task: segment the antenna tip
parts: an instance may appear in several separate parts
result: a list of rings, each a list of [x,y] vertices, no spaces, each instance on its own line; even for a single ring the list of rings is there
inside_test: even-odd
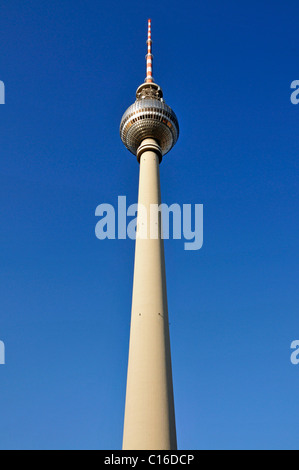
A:
[[[153,82],[152,71],[152,65],[153,59],[151,45],[152,45],[151,32],[151,19],[148,19],[148,38],[147,42],[148,48],[148,52],[146,58],[146,80],[144,80],[148,83],[152,83]]]

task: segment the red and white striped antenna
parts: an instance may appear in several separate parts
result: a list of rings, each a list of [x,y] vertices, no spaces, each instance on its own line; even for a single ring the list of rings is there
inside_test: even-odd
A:
[[[148,83],[153,83],[154,79],[152,74],[153,70],[153,61],[152,48],[151,29],[151,19],[149,19],[148,22],[148,38],[147,40],[148,52],[146,56],[146,77],[145,82]]]

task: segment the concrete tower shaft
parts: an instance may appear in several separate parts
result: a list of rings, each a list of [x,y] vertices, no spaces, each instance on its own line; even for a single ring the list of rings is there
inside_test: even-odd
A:
[[[144,220],[144,214],[140,212],[137,218],[137,229],[131,322],[129,358],[123,445],[123,449],[176,449],[176,436],[170,346],[165,267],[164,246],[161,237],[161,219],[159,219],[158,239],[150,239],[149,235],[150,225],[150,204],[161,204],[161,197],[159,171],[160,156],[156,149],[157,143],[149,139],[142,144],[147,148],[140,157],[140,174],[138,204],[142,204],[146,208],[147,220]],[[148,231],[148,238],[141,238],[142,224],[146,224]]]

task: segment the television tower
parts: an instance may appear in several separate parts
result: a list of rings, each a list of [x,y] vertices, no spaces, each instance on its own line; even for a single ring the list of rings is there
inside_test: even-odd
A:
[[[123,442],[123,450],[176,450],[177,446],[175,420],[171,359],[167,299],[164,251],[161,221],[161,217],[157,218],[155,224],[156,236],[150,235],[150,205],[161,205],[159,168],[162,158],[176,144],[179,134],[179,127],[177,117],[170,107],[164,102],[162,89],[154,82],[152,71],[153,58],[152,53],[151,20],[148,20],[148,52],[146,56],[146,78],[144,83],[137,88],[136,100],[123,115],[120,126],[120,134],[123,144],[137,157],[140,167],[137,223],[130,339]],[[146,214],[140,210],[140,206],[146,209]]]

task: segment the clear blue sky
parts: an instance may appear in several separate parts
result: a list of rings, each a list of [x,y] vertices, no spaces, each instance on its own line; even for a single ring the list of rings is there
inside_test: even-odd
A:
[[[95,236],[95,209],[99,203],[116,203],[118,195],[126,195],[129,203],[137,202],[138,166],[134,157],[124,147],[118,135],[121,116],[134,99],[136,87],[145,79],[147,18],[152,18],[154,65],[154,77],[164,91],[165,99],[178,115],[181,131],[179,142],[160,167],[164,203],[204,203],[204,247],[198,252],[184,251],[184,241],[166,241],[166,260],[178,443],[180,449],[251,449],[299,448],[299,368],[290,363],[290,342],[299,339],[298,295],[298,135],[299,107],[290,103],[290,83],[299,78],[298,1],[189,1],[76,1],[12,0],[0,4],[0,78],[6,85],[6,104],[0,107],[0,202],[1,206],[0,257],[0,338],[6,345],[6,366],[0,366],[0,449],[117,449],[121,448],[126,379],[134,253],[133,240],[98,241]]]

